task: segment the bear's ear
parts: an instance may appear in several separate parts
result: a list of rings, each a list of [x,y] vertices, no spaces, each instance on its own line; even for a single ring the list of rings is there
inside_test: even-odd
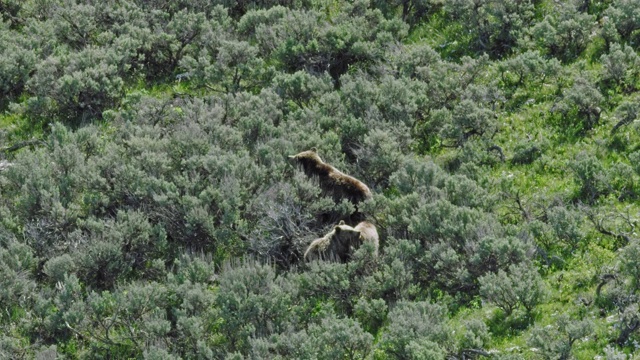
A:
[[[343,220],[342,219],[339,223],[339,225],[346,225],[345,221]]]
[[[317,153],[317,148],[316,147],[312,147],[310,151],[314,152],[312,153]]]

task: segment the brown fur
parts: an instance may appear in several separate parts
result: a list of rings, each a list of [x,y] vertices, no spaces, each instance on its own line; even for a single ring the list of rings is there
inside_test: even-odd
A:
[[[317,177],[322,190],[332,194],[335,201],[339,201],[345,197],[355,204],[364,200],[371,198],[372,194],[369,188],[362,182],[351,176],[345,174],[328,164],[322,161],[315,149],[302,152],[289,158],[297,161],[302,167],[306,175],[310,177]]]
[[[355,228],[345,224],[346,222],[342,221],[337,225],[331,231],[323,237],[315,240],[308,247],[304,255],[305,261],[324,260],[335,260],[343,263],[349,260],[353,252],[359,248],[364,243],[371,243],[374,247],[374,255],[378,256],[379,237],[375,226],[369,222],[361,222]]]
[[[364,221],[357,224],[353,229],[359,234],[358,238],[357,243],[353,245],[355,249],[359,248],[363,243],[369,243],[373,245],[374,249],[374,256],[378,257],[379,240],[379,236],[375,225],[368,221]]]

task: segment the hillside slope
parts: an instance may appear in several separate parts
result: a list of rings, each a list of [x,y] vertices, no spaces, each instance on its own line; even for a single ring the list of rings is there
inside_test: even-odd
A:
[[[0,358],[307,359],[471,359],[488,357],[510,359],[624,359],[640,352],[640,244],[637,227],[640,216],[640,0],[558,2],[521,0],[285,1],[0,0],[0,266]],[[342,220],[353,226],[362,218],[375,223],[380,237],[379,256],[371,245],[359,248],[347,263],[303,261],[305,249]],[[288,157],[313,148],[329,164],[367,184],[374,196],[356,204],[325,191]]]

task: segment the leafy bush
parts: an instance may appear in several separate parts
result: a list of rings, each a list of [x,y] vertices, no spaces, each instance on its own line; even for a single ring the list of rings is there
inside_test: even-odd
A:
[[[637,235],[638,157],[636,42],[633,1],[558,3],[534,1],[270,1],[142,0],[96,2],[28,0],[23,2],[1,0],[0,47],[0,128],[0,358],[64,357],[68,358],[476,358],[488,354],[501,358],[596,356],[609,339],[627,353],[638,336]],[[344,218],[353,226],[362,218],[375,223],[380,235],[380,253],[375,257],[371,246],[360,247],[347,264],[300,261],[308,244]],[[356,205],[323,195],[316,182],[287,161],[288,156],[314,147],[328,163],[365,183],[373,192],[372,198]],[[598,337],[575,340],[590,324],[555,317],[538,309],[601,314],[593,319]],[[513,314],[527,313],[525,332],[498,316],[483,322],[485,300]],[[591,294],[581,293],[580,307],[566,299],[594,287],[597,293],[591,308]],[[539,351],[521,347],[518,354],[506,350],[528,339]],[[552,286],[551,303],[539,307]]]
[[[637,152],[634,152],[629,155],[629,159],[636,173],[636,174],[640,175],[640,151],[635,151]]]
[[[609,179],[608,175],[601,162],[599,162],[595,156],[583,152],[577,155],[575,160],[571,162],[570,167],[574,173],[574,178],[579,187],[578,189],[577,198],[581,199],[588,203],[591,203],[598,199],[600,196],[605,195],[610,191]]]
[[[623,101],[615,110],[615,115],[618,121],[612,129],[611,132],[612,135],[616,133],[621,127],[628,125],[632,123],[637,119],[640,112],[640,107],[637,101]]]
[[[524,165],[533,163],[536,159],[540,158],[547,149],[547,146],[544,141],[538,142],[528,142],[518,143],[513,150],[514,153],[511,159],[512,164]]]
[[[490,340],[490,334],[487,325],[482,321],[475,319],[462,322],[466,330],[464,333],[463,337],[459,344],[459,354],[463,354],[467,353],[474,354],[474,352],[485,348]]]
[[[269,43],[276,46],[272,50],[276,58],[287,72],[294,72],[303,69],[312,73],[320,73],[327,71],[331,76],[336,84],[339,85],[339,77],[346,72],[349,67],[358,63],[364,64],[380,59],[384,49],[394,39],[401,38],[406,35],[406,26],[395,19],[386,20],[380,11],[368,9],[366,2],[355,2],[344,6],[329,23],[325,21],[320,13],[315,11],[289,11],[290,16],[282,17],[278,23],[271,25],[270,33],[276,40]],[[296,28],[298,32],[287,32],[288,28]],[[271,11],[281,11],[277,9]]]
[[[8,24],[0,21],[0,46],[4,49],[2,57],[0,59],[0,95],[14,97],[20,94],[23,90],[29,78],[31,72],[35,69],[37,58],[36,52],[31,48],[28,47],[26,39],[22,36],[18,36],[15,32],[10,31]]]
[[[476,103],[471,100],[463,100],[454,108],[450,115],[446,112],[442,114],[445,124],[440,132],[441,136],[445,139],[450,139],[453,143],[446,145],[460,146],[466,142],[471,136],[483,136],[492,137],[496,133],[495,117],[494,113],[489,109]]]
[[[619,39],[629,42],[636,40],[637,30],[640,29],[639,21],[640,17],[640,13],[638,10],[639,3],[635,0],[614,0],[604,12],[607,22],[604,27],[605,30],[609,30],[604,32],[605,38],[612,42],[615,42]]]
[[[63,255],[51,258],[44,264],[43,271],[51,280],[51,281],[55,283],[64,281],[65,276],[75,272],[76,265],[73,258],[68,254],[63,254]]]
[[[242,91],[256,88],[264,71],[264,61],[258,55],[258,48],[245,41],[238,41],[225,34],[229,25],[224,17],[218,23],[213,20],[208,31],[201,42],[202,47],[199,53],[185,56],[180,63],[187,72],[183,75],[194,79],[193,83],[213,89],[218,89],[227,94],[235,94]]]
[[[390,322],[387,329],[383,332],[379,347],[384,352],[385,358],[417,358],[444,359],[450,345],[450,331],[444,320],[446,310],[443,306],[426,302],[399,302],[389,313],[388,317]]]
[[[509,266],[509,273],[500,270],[496,273],[491,273],[484,276],[479,279],[480,285],[480,293],[483,298],[493,303],[504,311],[507,316],[511,315],[514,310],[521,306],[525,308],[526,312],[530,316],[535,306],[544,301],[547,291],[540,275],[536,270],[525,264]]]
[[[637,88],[637,82],[640,75],[637,70],[640,63],[640,58],[630,46],[624,45],[616,44],[611,44],[609,53],[601,56],[601,62],[603,66],[603,81],[606,83],[611,83],[622,88],[626,92],[631,92]]]
[[[498,70],[500,73],[502,83],[507,86],[514,87],[531,84],[537,84],[544,83],[546,79],[556,77],[559,73],[561,65],[556,58],[546,59],[538,50],[530,50],[509,58],[498,64]]]
[[[556,237],[567,245],[569,250],[572,251],[577,247],[584,238],[585,234],[582,228],[582,216],[577,212],[562,206],[556,206],[546,211],[547,223],[550,225],[554,232]]]
[[[124,94],[124,69],[127,65],[123,55],[112,49],[88,47],[73,56],[53,56],[37,65],[35,73],[27,83],[27,90],[34,95],[26,102],[25,111],[31,116],[43,118],[49,117],[75,124],[85,123],[91,119],[100,118],[105,109],[115,107],[120,99]]]
[[[171,329],[164,310],[167,295],[166,288],[157,284],[152,283],[144,285],[133,284],[114,293],[104,292],[100,294],[94,293],[89,294],[85,303],[73,306],[71,312],[68,316],[73,317],[75,321],[71,320],[67,321],[68,326],[72,331],[86,339],[91,343],[89,356],[103,356],[111,354],[134,356],[142,353],[144,344],[158,341],[168,334]],[[134,325],[140,331],[132,331]]]
[[[582,77],[577,77],[570,88],[564,89],[562,99],[557,103],[556,108],[563,116],[563,124],[580,132],[589,131],[599,124],[601,113],[602,111],[600,107],[604,99],[602,95],[592,82]]]
[[[525,30],[531,23],[534,17],[534,1],[519,1],[515,2],[496,0],[471,1],[449,0],[444,2],[445,9],[454,20],[460,21],[466,31],[472,34],[471,47],[478,52],[486,52],[495,57],[510,53]]]
[[[625,346],[637,331],[640,324],[639,302],[640,298],[639,293],[640,287],[640,283],[637,278],[640,270],[637,263],[634,259],[640,254],[640,246],[637,239],[632,239],[630,243],[621,249],[614,267],[613,272],[607,272],[602,277],[596,293],[597,297],[596,300],[602,311],[613,311],[616,315],[616,322],[612,325],[615,330],[612,333],[612,341],[621,346]],[[608,267],[605,271],[611,271]]]
[[[33,253],[30,247],[17,241],[13,236],[6,234],[4,230],[0,230],[0,268],[0,301],[3,305],[3,313],[0,317],[0,321],[3,322],[14,316],[22,309],[27,308],[29,304],[33,301],[33,293],[36,288],[36,283],[33,275],[36,268],[38,259],[34,257]]]
[[[593,323],[590,319],[574,320],[565,314],[559,316],[555,325],[549,325],[545,327],[538,327],[534,328],[529,339],[529,344],[537,348],[545,359],[570,359],[572,348],[575,342],[593,332]]]
[[[361,329],[357,322],[350,319],[341,319],[329,314],[317,324],[311,324],[308,329],[295,332],[291,329],[285,332],[266,338],[256,338],[251,340],[252,346],[251,357],[260,359],[279,358],[328,358],[355,359],[368,357],[372,350],[372,336]]]
[[[235,266],[227,265],[220,275],[220,286],[216,294],[215,301],[216,307],[220,309],[219,314],[220,318],[225,324],[221,331],[224,341],[224,346],[227,352],[236,352],[247,353],[250,348],[250,337],[265,337],[285,331],[289,324],[296,321],[291,312],[292,300],[296,294],[292,285],[285,277],[276,276],[272,266],[249,262]]]
[[[578,10],[575,3],[571,2],[558,3],[553,7],[553,11],[542,20],[534,25],[530,30],[531,36],[535,44],[546,53],[565,61],[571,61],[581,54],[587,46],[590,36],[595,24],[594,16]]]

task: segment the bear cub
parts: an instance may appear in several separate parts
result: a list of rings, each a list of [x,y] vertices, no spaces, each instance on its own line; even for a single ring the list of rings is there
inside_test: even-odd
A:
[[[375,225],[369,222],[364,221],[353,227],[346,225],[344,221],[340,221],[332,230],[323,237],[315,240],[308,247],[304,255],[304,259],[308,262],[316,260],[321,260],[338,261],[343,263],[348,261],[353,253],[364,243],[371,243],[374,248],[374,256],[378,256],[379,237]]]

